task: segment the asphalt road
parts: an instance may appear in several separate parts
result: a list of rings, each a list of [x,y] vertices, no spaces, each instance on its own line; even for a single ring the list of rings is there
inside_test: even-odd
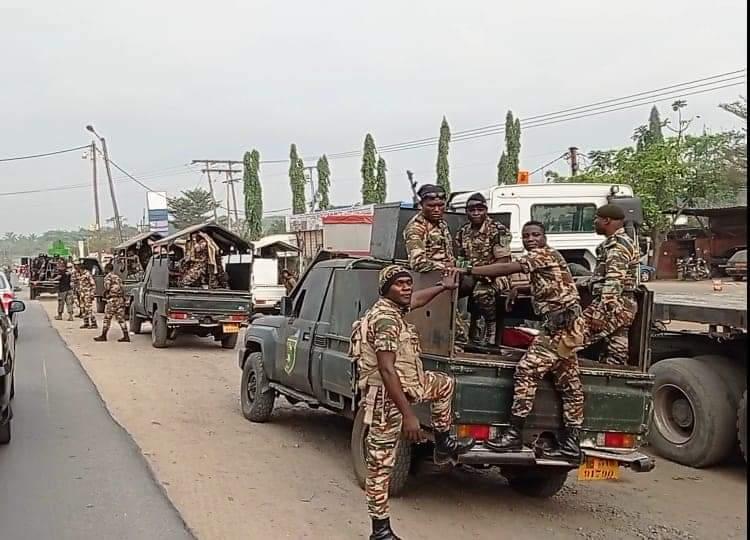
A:
[[[37,302],[28,302],[26,312],[21,315],[16,372],[16,396],[14,401],[13,438],[9,446],[0,446],[0,538],[5,540],[74,539],[189,539],[193,537],[186,529],[181,517],[155,482],[144,459],[130,436],[111,418],[94,386],[76,359],[50,324],[42,307]]]

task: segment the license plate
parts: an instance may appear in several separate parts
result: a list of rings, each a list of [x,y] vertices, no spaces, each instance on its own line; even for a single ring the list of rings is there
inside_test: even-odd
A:
[[[222,328],[224,333],[238,333],[239,331],[239,325],[233,324],[223,324]]]
[[[597,458],[586,458],[585,462],[578,468],[578,481],[605,480],[615,480],[619,479],[619,465],[617,461]]]

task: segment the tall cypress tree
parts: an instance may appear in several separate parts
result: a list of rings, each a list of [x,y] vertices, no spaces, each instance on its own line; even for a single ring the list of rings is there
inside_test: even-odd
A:
[[[363,152],[361,171],[362,179],[362,200],[363,204],[369,204],[378,202],[377,197],[378,197],[375,177],[376,161],[376,149],[374,140],[371,134],[367,133],[365,138]]]
[[[317,189],[318,207],[321,211],[330,208],[329,192],[330,186],[330,169],[327,158],[324,154],[317,162],[317,168],[318,184]]]
[[[521,132],[520,120],[514,119],[512,111],[509,110],[506,115],[505,132],[505,150],[501,155],[498,165],[498,184],[513,184],[517,183],[517,177],[519,169],[519,160],[521,144],[520,142]]]
[[[450,193],[449,164],[448,158],[449,150],[449,145],[451,138],[450,128],[445,117],[443,117],[440,130],[440,134],[438,148],[438,153],[436,166],[437,178],[437,184],[445,189],[446,193]]]
[[[659,112],[655,105],[651,109],[649,120],[649,125],[648,130],[649,134],[648,139],[648,143],[662,143],[664,139],[662,130],[663,124],[660,118]]]
[[[250,152],[246,152],[243,159],[244,167],[243,183],[245,199],[246,229],[247,236],[251,240],[258,240],[262,235],[262,217],[263,213],[262,190],[259,175],[259,169],[260,155],[258,151],[254,149]]]
[[[375,182],[375,186],[376,200],[372,202],[383,204],[385,202],[387,194],[387,185],[386,174],[387,168],[385,160],[381,157],[379,157],[377,163],[377,174]]]
[[[292,194],[292,210],[293,214],[300,214],[305,213],[305,191],[304,164],[302,160],[298,155],[296,145],[292,144],[290,150],[290,159],[289,174],[290,186]]]

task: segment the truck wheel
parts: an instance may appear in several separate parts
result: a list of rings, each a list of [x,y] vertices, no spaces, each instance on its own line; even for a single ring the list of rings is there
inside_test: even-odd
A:
[[[104,313],[106,308],[106,301],[102,298],[97,298],[96,301],[96,305],[97,313]]]
[[[747,390],[745,390],[738,408],[737,421],[737,435],[742,455],[747,463],[747,418],[746,414],[747,404]]]
[[[529,497],[540,498],[548,498],[553,496],[561,490],[567,479],[569,470],[566,469],[562,470],[551,468],[525,468],[514,470],[506,476],[511,488],[515,491]]]
[[[730,400],[730,403],[734,410],[738,408],[747,385],[746,380],[746,366],[740,361],[736,361],[725,356],[708,354],[695,356],[695,359],[705,363],[708,368],[717,373],[726,386]]]
[[[135,334],[140,334],[142,327],[143,321],[136,314],[135,308],[135,304],[131,303],[129,310],[129,331]]]
[[[364,407],[360,407],[354,420],[350,444],[353,468],[359,486],[364,489],[367,475],[366,454],[366,439],[369,427],[364,424]],[[412,460],[412,445],[401,440],[397,446],[395,463],[390,477],[389,492],[390,496],[398,496],[404,489],[407,483]]]
[[[649,370],[655,377],[653,395],[653,416],[648,441],[660,455],[672,461],[697,468],[706,467],[722,460],[732,452],[736,438],[736,408],[732,407],[728,388],[716,370],[707,363],[695,358],[671,358],[657,362]]]
[[[268,384],[267,378],[262,365],[262,353],[254,352],[249,355],[243,367],[240,392],[242,413],[245,418],[253,422],[261,423],[267,422],[270,417],[273,410],[276,395],[274,391],[270,388],[265,391],[259,390]]]
[[[10,419],[5,423],[0,426],[0,444],[9,444],[11,440],[11,421]]]
[[[238,338],[238,333],[232,333],[230,334],[223,334],[221,338],[221,347],[225,349],[234,349],[236,345]]]
[[[168,333],[167,318],[157,313],[154,313],[152,321],[152,346],[155,348],[163,348],[167,347],[168,341]]]

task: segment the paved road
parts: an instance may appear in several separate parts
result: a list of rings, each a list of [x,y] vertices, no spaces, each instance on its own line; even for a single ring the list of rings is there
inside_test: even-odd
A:
[[[109,415],[94,386],[76,359],[50,325],[42,307],[37,302],[27,302],[27,313],[22,314],[16,373],[16,396],[14,403],[13,440],[9,446],[0,447],[0,537],[4,540],[71,539],[192,539],[175,509],[153,480],[146,463],[132,439]]]

